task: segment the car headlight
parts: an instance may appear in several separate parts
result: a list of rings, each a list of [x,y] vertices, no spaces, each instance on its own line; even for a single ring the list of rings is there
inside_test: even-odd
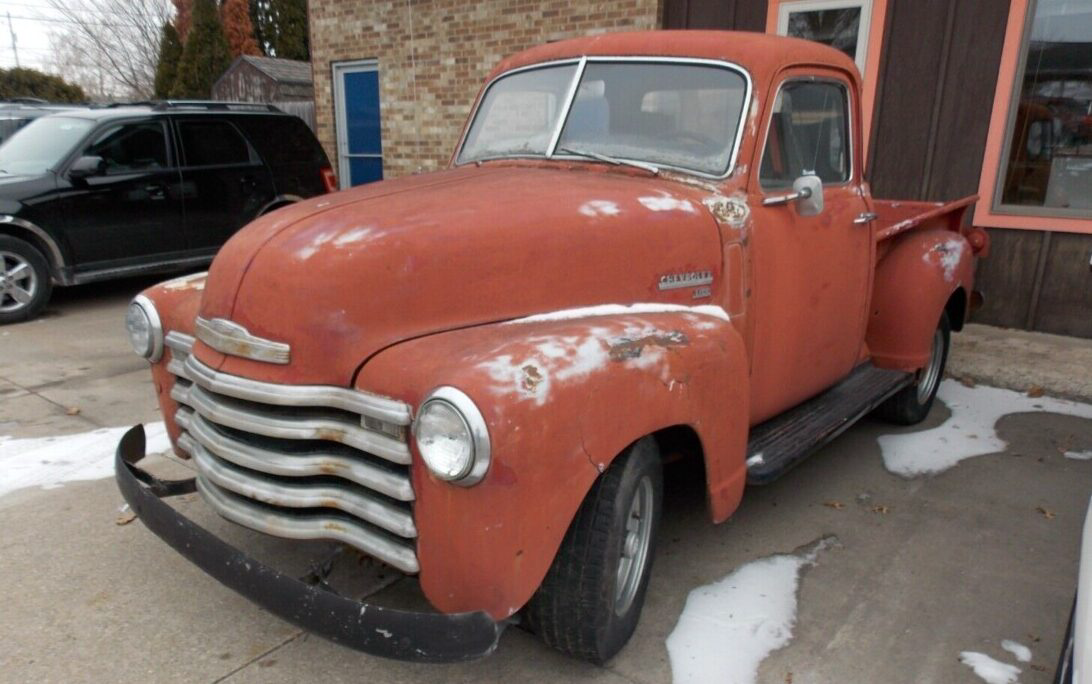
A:
[[[463,486],[468,486],[480,482],[488,470],[490,461],[490,441],[487,427],[481,413],[471,399],[464,393],[452,387],[441,387],[432,392],[422,404],[413,426],[413,433],[420,453],[428,469],[438,478]]]
[[[136,353],[154,363],[162,356],[163,346],[163,331],[158,314],[152,301],[143,295],[139,295],[133,299],[128,308],[125,319],[126,328],[133,348]]]

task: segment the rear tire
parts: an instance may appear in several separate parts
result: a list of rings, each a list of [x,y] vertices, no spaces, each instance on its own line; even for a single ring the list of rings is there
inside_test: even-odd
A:
[[[572,522],[552,565],[541,585],[524,610],[525,624],[550,646],[572,656],[600,664],[609,660],[628,642],[638,623],[650,575],[661,514],[663,482],[660,455],[654,439],[644,438],[630,446],[593,485]]]
[[[48,264],[44,256],[32,245],[19,239],[0,234],[0,325],[28,320],[38,315],[49,300],[52,288],[52,280]]]
[[[879,417],[889,422],[902,425],[914,425],[925,419],[931,408],[943,376],[950,345],[950,325],[947,313],[943,312],[934,335],[930,358],[925,367],[920,370],[914,383],[898,392],[879,406],[876,412]]]

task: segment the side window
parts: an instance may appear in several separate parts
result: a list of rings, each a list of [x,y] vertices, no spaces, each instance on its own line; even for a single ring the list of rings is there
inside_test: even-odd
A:
[[[848,101],[845,87],[834,83],[806,81],[785,83],[780,90],[776,99],[761,163],[760,180],[762,188],[783,188],[791,186],[798,176],[816,174],[824,184],[838,184],[848,180],[850,172]]]
[[[177,123],[186,166],[233,165],[248,164],[252,161],[248,144],[235,127],[225,121],[207,120],[184,120]]]
[[[108,127],[95,137],[83,154],[102,157],[105,162],[107,174],[120,174],[167,168],[168,162],[166,140],[163,126],[160,122],[149,121],[137,123],[129,123]]]

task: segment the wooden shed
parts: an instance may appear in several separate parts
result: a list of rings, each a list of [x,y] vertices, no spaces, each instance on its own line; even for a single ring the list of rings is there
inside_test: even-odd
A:
[[[313,101],[314,91],[311,66],[310,62],[267,57],[248,56],[244,55],[237,58],[212,87],[212,97],[217,100],[269,103],[295,101]]]

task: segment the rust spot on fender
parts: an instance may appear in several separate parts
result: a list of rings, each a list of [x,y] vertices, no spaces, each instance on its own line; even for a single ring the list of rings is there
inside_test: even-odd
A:
[[[544,379],[542,374],[538,368],[529,363],[521,368],[523,375],[521,385],[524,390],[533,391]]]
[[[667,348],[689,345],[689,338],[681,332],[673,331],[665,333],[656,333],[636,338],[620,338],[610,343],[609,354],[612,361],[624,361],[640,357],[644,349],[651,346]]]

